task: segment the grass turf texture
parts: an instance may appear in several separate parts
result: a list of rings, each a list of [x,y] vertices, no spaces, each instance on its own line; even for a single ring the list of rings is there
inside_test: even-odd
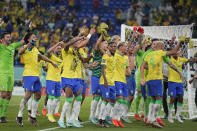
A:
[[[39,130],[51,128],[58,127],[58,123],[49,123],[47,119],[48,118],[43,116],[37,117],[37,118],[39,125],[38,127],[34,127],[31,123],[27,121],[28,117],[27,113],[27,109],[24,113],[23,120],[24,125],[23,127],[19,127],[16,122],[15,120],[18,113],[19,106],[20,100],[24,97],[18,96],[13,96],[7,113],[7,117],[8,123],[0,123],[0,130],[3,131],[19,131],[23,130],[27,131],[34,130]],[[162,130],[169,131],[186,131],[184,130],[193,131],[197,131],[197,122],[194,122],[190,120],[185,120],[183,124],[181,124],[175,121],[175,123],[173,124],[168,123],[167,120],[163,120],[166,125]],[[62,129],[58,128],[53,130],[58,131],[64,130],[71,131],[79,130],[82,131],[91,131],[93,130],[98,131],[96,130],[103,131],[112,131],[110,130],[116,131],[120,130],[120,128],[116,128],[112,126],[109,128],[101,128],[89,122],[84,124],[84,128],[73,128],[75,127]],[[148,131],[159,130],[151,127],[147,127],[145,126],[143,121],[137,122],[135,121],[133,117],[129,117],[131,118],[132,122],[131,124],[127,124],[125,123],[126,128],[121,128],[121,131],[140,131],[144,130]],[[87,97],[83,105],[81,110],[80,117],[83,121],[88,121],[89,113],[90,109],[91,97]],[[38,112],[41,114],[44,102],[44,98],[43,96],[40,102]],[[62,96],[61,101],[60,112],[63,104],[65,99]],[[55,119],[58,120],[58,118]]]

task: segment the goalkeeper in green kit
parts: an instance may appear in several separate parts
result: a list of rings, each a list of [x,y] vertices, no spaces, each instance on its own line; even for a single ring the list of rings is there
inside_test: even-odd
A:
[[[7,122],[6,117],[6,112],[8,108],[9,104],[12,94],[14,83],[14,56],[15,50],[19,47],[24,44],[24,40],[21,40],[21,42],[11,43],[11,34],[8,32],[4,32],[0,37],[1,40],[0,45],[0,123],[5,123]]]

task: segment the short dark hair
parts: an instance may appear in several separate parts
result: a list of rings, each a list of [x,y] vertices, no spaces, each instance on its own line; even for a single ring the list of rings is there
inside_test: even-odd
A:
[[[145,48],[145,52],[151,48],[151,45],[149,45]]]
[[[152,42],[157,41],[160,39],[154,38],[153,37]]]
[[[110,41],[109,43],[108,41],[108,45],[114,44],[115,42],[114,41]]]
[[[33,35],[33,32],[29,32],[25,35],[24,40],[26,44],[30,41],[27,40]]]
[[[7,32],[3,32],[0,36],[0,39],[2,39],[6,36],[4,35],[10,34],[12,33],[5,31]]]

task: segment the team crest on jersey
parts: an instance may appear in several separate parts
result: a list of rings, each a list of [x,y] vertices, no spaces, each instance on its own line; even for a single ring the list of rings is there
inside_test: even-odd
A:
[[[182,62],[179,62],[179,64],[182,64]]]
[[[173,96],[173,92],[172,93],[171,91],[170,96]]]
[[[54,90],[52,90],[52,94],[54,94]]]
[[[2,86],[2,88],[5,88],[5,86]]]
[[[122,90],[119,90],[119,93],[122,94]]]
[[[16,52],[14,51],[16,50],[11,50],[12,53]]]
[[[106,96],[109,96],[109,94],[110,93],[106,92]]]
[[[102,63],[105,63],[106,61],[106,59],[104,59],[103,58]]]

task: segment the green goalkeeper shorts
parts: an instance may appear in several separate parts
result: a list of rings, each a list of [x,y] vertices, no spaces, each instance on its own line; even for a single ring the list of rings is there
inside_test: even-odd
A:
[[[12,92],[13,91],[14,81],[14,74],[0,74],[0,91],[8,91]]]

